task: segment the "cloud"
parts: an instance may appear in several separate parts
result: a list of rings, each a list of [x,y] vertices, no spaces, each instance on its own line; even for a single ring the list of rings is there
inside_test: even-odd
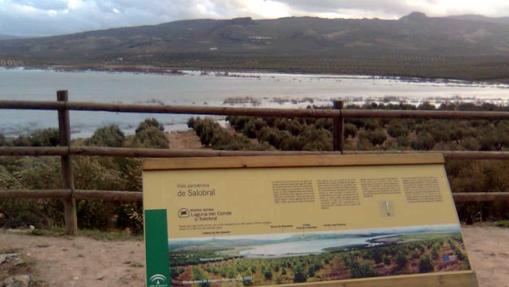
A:
[[[296,10],[307,12],[323,14],[323,13],[332,14],[348,14],[349,11],[356,12],[363,12],[369,14],[373,14],[399,16],[406,13],[410,10],[406,1],[382,0],[357,0],[353,1],[345,0],[324,0],[318,1],[296,0],[280,0],[290,5]]]
[[[505,0],[486,0],[482,1],[476,0],[354,0],[320,0],[316,1],[300,0],[278,0],[289,5],[294,9],[294,14],[299,13],[312,13],[316,15],[322,15],[326,14],[334,16],[354,18],[369,17],[392,18],[397,18],[415,11],[423,12],[431,16],[442,16],[464,14],[480,14],[488,16],[509,16],[509,1]]]
[[[195,18],[226,18],[250,16],[256,18],[271,18],[308,15],[313,16],[332,17],[361,18],[365,17],[396,18],[414,11],[421,11],[430,15],[440,16],[454,14],[484,14],[490,16],[500,16],[509,15],[509,1],[505,0],[343,0],[142,0],[0,0],[0,34],[25,35],[33,36],[38,35],[52,35],[115,27],[156,24],[175,20]]]
[[[19,1],[14,1],[19,5],[21,5],[30,6],[37,9],[49,10],[53,10],[64,9],[67,7],[66,1],[60,0],[54,1],[56,0],[36,0],[38,1],[30,0],[17,0]]]

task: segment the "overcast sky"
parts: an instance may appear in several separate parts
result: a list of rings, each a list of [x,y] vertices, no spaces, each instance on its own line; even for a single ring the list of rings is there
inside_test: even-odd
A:
[[[377,17],[394,19],[414,11],[420,11],[432,16],[439,16],[461,14],[481,14],[489,16],[509,16],[509,0],[0,0],[0,34],[20,35],[24,36],[61,34],[114,27],[161,23],[175,20],[195,18],[228,18],[250,16],[254,18],[270,18],[307,15],[311,16],[351,18]]]

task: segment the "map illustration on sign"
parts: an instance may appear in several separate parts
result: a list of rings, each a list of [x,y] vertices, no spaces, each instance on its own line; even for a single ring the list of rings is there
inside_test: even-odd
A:
[[[307,282],[339,280],[345,279],[445,271],[457,271],[470,269],[459,227],[458,225],[438,225],[393,229],[370,229],[347,232],[336,232],[293,234],[277,234],[203,238],[195,239],[169,240],[169,254],[173,286],[185,286],[208,283],[215,285],[221,283],[240,283],[245,286],[284,284]]]
[[[443,165],[437,159],[438,164],[432,161],[428,164],[403,164],[391,163],[386,165],[290,166],[283,167],[200,168],[201,163],[187,168],[161,167],[160,162],[145,164],[144,179],[144,196],[147,249],[147,276],[161,274],[170,278],[168,286],[260,286],[311,283],[317,284],[330,282],[371,278],[390,279],[407,275],[436,274],[470,276],[471,269]]]

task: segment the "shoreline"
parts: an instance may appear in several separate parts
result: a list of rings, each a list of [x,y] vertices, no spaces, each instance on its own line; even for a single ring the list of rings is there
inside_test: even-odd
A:
[[[225,68],[221,69],[213,68],[157,66],[149,65],[136,65],[132,66],[114,65],[106,65],[102,66],[90,65],[25,65],[23,66],[0,66],[0,69],[9,70],[24,70],[31,71],[35,70],[61,72],[100,72],[123,73],[158,75],[171,75],[176,76],[193,74],[206,75],[212,75],[220,77],[236,77],[255,78],[259,75],[269,76],[273,75],[286,76],[298,76],[320,78],[358,78],[395,80],[410,83],[441,83],[445,84],[452,83],[469,85],[473,84],[482,85],[509,85],[509,79],[502,80],[498,79],[486,80],[470,80],[454,78],[435,77],[425,77],[384,75],[362,74],[343,74],[319,73],[296,72],[287,70],[283,70],[247,68],[243,69]]]
[[[342,99],[346,105],[359,108],[364,105],[376,103],[376,104],[393,105],[404,104],[416,107],[425,103],[435,106],[435,108],[439,108],[441,104],[446,104],[450,103],[459,104],[473,104],[477,106],[485,104],[493,104],[502,107],[509,107],[509,98],[503,103],[495,104],[494,99],[466,98],[427,98],[418,100],[409,98],[405,99],[388,97],[375,99],[371,98],[365,98],[361,100],[353,98],[346,97]],[[224,103],[217,106],[220,107],[278,108],[283,109],[287,108],[304,109],[309,106],[314,106],[318,108],[324,108],[332,106],[332,99],[305,98],[293,99],[267,98],[261,102],[252,102],[253,98],[227,98]],[[91,137],[98,128],[112,124],[118,125],[126,136],[134,135],[134,131],[137,123],[123,123],[117,119],[110,122],[105,122],[91,129],[89,125],[75,122],[71,126],[71,135],[73,139],[85,139]],[[161,121],[165,128],[165,133],[169,134],[188,131],[191,129],[187,125],[187,121],[193,117],[200,117],[200,115],[171,115],[170,118],[162,119],[165,117],[151,116]],[[49,128],[52,126],[39,126],[30,128],[24,124],[19,127],[10,126],[9,130],[0,128],[0,133],[7,138],[15,138],[24,135],[28,135],[38,130]],[[226,126],[225,116],[215,116],[211,115],[206,117],[211,118],[222,126]],[[239,101],[235,103],[225,103],[233,99]],[[159,103],[163,105],[166,103]],[[138,104],[143,105],[143,103]]]

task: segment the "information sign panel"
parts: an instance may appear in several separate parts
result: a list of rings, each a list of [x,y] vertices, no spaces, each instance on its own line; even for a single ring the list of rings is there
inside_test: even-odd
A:
[[[345,286],[477,286],[474,274],[471,269],[441,155],[426,155],[261,156],[253,157],[184,158],[146,161],[144,165],[144,190],[145,232],[147,256],[147,285],[155,287],[166,286],[245,286],[327,284]]]

